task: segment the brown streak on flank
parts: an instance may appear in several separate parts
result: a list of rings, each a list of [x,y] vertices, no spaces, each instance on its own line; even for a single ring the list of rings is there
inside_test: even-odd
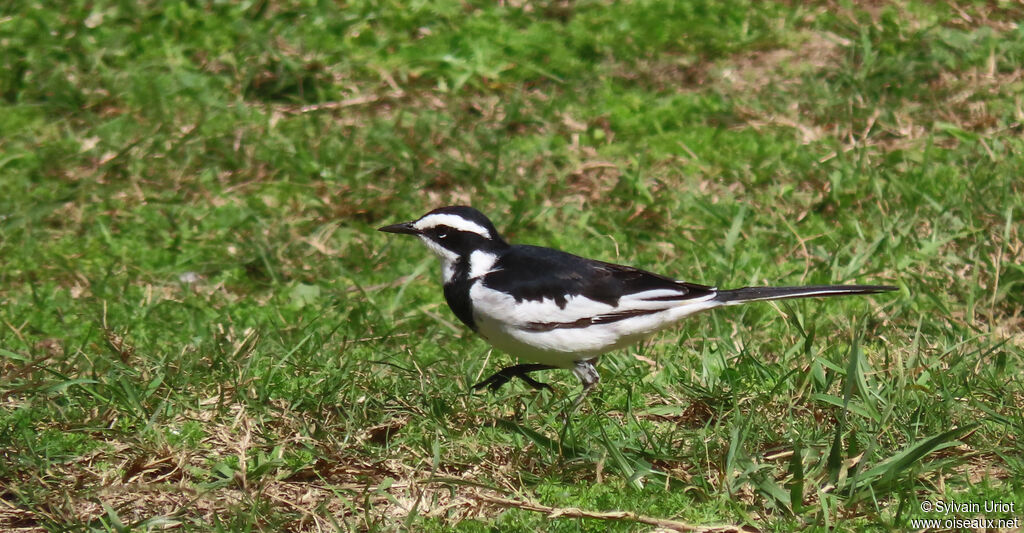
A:
[[[581,328],[596,324],[602,324],[611,323],[635,317],[658,313],[666,309],[653,309],[649,310],[634,310],[600,315],[594,318],[584,318],[571,322],[532,322],[521,328],[528,331],[541,332],[550,331],[556,329],[564,329]]]

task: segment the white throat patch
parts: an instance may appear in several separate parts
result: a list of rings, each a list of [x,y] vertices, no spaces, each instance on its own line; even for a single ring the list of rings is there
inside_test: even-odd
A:
[[[442,269],[443,281],[446,285],[453,279],[455,272],[455,264],[459,257],[456,253],[442,246],[425,236],[420,235],[419,238],[440,260]]]

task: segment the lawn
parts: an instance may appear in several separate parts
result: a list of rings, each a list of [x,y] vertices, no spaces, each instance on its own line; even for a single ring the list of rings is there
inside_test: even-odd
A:
[[[915,519],[1024,519],[1024,30],[1024,6],[1011,1],[765,2],[746,0],[479,2],[315,1],[15,2],[0,9],[0,531],[556,531],[924,529]],[[443,301],[437,262],[419,242],[374,231],[448,204],[471,204],[490,216],[509,241],[549,246],[719,287],[837,283],[892,284],[901,290],[876,296],[752,304],[700,314],[640,345],[602,357],[600,386],[565,423],[562,415],[580,388],[570,371],[536,374],[555,390],[537,392],[517,381],[494,393],[474,392],[470,385],[513,361],[462,327]]]

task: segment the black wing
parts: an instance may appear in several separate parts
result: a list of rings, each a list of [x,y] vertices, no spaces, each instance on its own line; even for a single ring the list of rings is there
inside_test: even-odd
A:
[[[623,296],[653,290],[663,290],[672,292],[650,298],[651,301],[680,301],[707,296],[718,292],[713,287],[676,281],[661,275],[630,267],[588,259],[553,249],[524,245],[515,245],[496,262],[494,271],[484,276],[483,283],[487,287],[514,295],[517,301],[528,300],[540,301],[546,298],[554,300],[559,307],[564,308],[568,297],[578,295],[616,307]]]

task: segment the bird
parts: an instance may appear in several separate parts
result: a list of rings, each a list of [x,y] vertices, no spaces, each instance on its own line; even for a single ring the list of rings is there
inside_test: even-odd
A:
[[[586,258],[556,249],[506,242],[486,215],[471,206],[457,205],[436,208],[415,220],[381,227],[378,231],[417,236],[440,260],[445,301],[458,319],[494,347],[524,362],[503,368],[473,386],[476,391],[485,387],[494,392],[514,378],[519,378],[535,389],[551,389],[550,385],[532,378],[529,373],[554,369],[571,369],[583,386],[573,405],[573,410],[601,379],[595,366],[601,354],[635,344],[695,313],[721,307],[768,300],[874,294],[893,291],[898,287],[883,285],[754,286],[727,290],[679,280],[637,268]]]

